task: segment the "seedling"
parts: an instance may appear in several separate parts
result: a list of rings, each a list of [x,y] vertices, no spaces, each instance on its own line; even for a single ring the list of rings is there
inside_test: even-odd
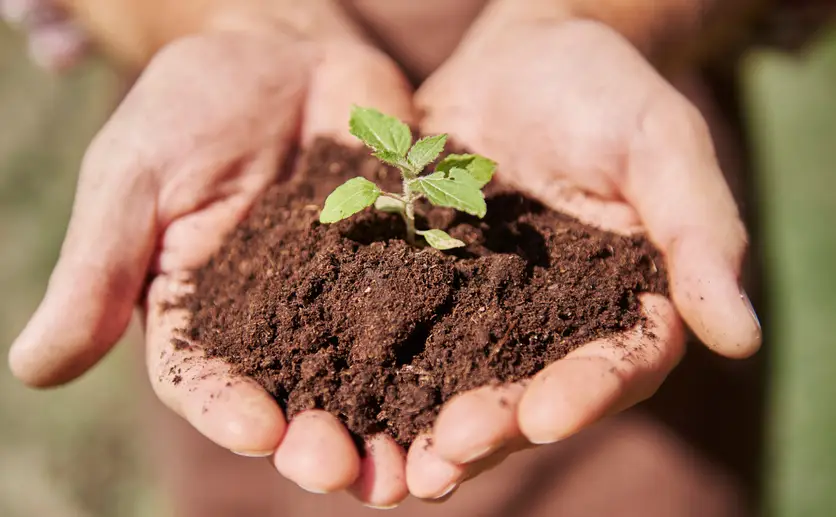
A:
[[[373,150],[372,154],[383,162],[398,168],[402,175],[402,193],[385,192],[376,184],[362,177],[352,178],[335,189],[327,198],[320,216],[320,223],[330,224],[344,219],[372,205],[380,211],[400,214],[406,224],[406,241],[414,246],[417,233],[431,246],[441,251],[464,246],[463,242],[438,229],[417,230],[415,226],[415,202],[425,198],[433,205],[452,208],[482,218],[487,210],[482,188],[492,179],[496,164],[487,158],[472,154],[451,154],[439,162],[434,172],[423,176],[424,169],[440,155],[447,141],[447,134],[424,137],[413,144],[411,131],[407,125],[397,119],[373,109],[354,106],[350,119],[350,132]]]

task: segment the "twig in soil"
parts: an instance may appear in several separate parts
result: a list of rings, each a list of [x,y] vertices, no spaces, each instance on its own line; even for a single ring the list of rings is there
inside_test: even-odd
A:
[[[441,250],[462,247],[466,244],[439,229],[417,230],[415,226],[415,202],[425,198],[433,205],[453,208],[481,218],[486,214],[487,208],[482,188],[492,179],[496,165],[493,161],[478,155],[449,155],[438,163],[433,173],[422,176],[424,169],[439,157],[448,139],[446,134],[424,137],[413,144],[411,130],[403,122],[372,109],[354,106],[349,124],[350,132],[374,151],[373,155],[384,163],[398,168],[402,177],[402,193],[385,192],[373,182],[361,176],[350,179],[335,189],[328,197],[320,214],[320,223],[327,224],[340,221],[372,205],[379,210],[401,215],[406,227],[406,241],[415,246],[415,236],[420,234],[431,247]]]
[[[488,356],[488,362],[492,361],[509,339],[511,334],[516,327],[520,319],[516,319],[509,327],[506,331],[502,338],[497,342],[491,350]]]

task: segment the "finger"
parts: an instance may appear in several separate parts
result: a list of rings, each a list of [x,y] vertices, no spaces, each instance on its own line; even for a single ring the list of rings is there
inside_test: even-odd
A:
[[[298,127],[297,103],[301,101],[311,60],[308,50],[285,37],[263,38],[219,33],[182,39],[160,52],[86,153],[67,237],[43,302],[10,351],[10,366],[16,375],[33,386],[49,386],[65,382],[81,374],[109,350],[124,331],[130,319],[133,304],[137,301],[161,228],[220,199],[235,198],[234,193],[252,196],[273,176],[235,175],[220,165],[233,163],[270,145],[276,145],[280,156],[288,147],[288,140]],[[195,88],[208,66],[213,72],[213,88]],[[264,62],[280,62],[280,73],[264,74]],[[263,111],[282,114],[263,120],[249,116]]]
[[[361,460],[360,475],[350,489],[350,493],[367,506],[379,509],[388,509],[396,506],[409,494],[406,482],[405,471],[406,459],[404,450],[390,437],[384,434],[379,434],[367,440],[365,444],[365,455]]]
[[[651,396],[682,357],[684,350],[684,336],[674,309],[668,300],[659,295],[642,295],[642,309],[646,321],[620,336],[598,340],[585,345],[547,367],[532,379],[521,399],[518,412],[519,425],[523,435],[534,444],[551,443],[566,438],[607,415],[627,408]]]
[[[314,72],[309,89],[302,135],[303,143],[307,144],[319,136],[329,136],[355,146],[359,142],[348,133],[348,122],[353,104],[374,108],[408,123],[414,122],[411,97],[411,88],[401,72],[390,58],[381,52],[364,44],[342,42],[338,44],[327,44],[324,48],[322,59]]]
[[[347,430],[333,415],[321,410],[309,410],[296,415],[289,424],[285,435],[273,459],[274,465],[281,474],[307,491],[314,493],[328,493],[347,488],[356,480],[360,472],[360,459],[355,445]]]
[[[188,315],[186,310],[167,307],[190,288],[187,284],[166,276],[159,276],[154,281],[148,294],[146,324],[146,360],[153,389],[163,403],[184,418],[201,433],[220,446],[245,456],[267,456],[277,449],[286,427],[283,413],[271,396],[252,380],[231,375],[229,365],[218,359],[207,359],[199,347],[178,333],[177,329],[184,328]]]
[[[538,446],[533,444],[523,436],[520,435],[507,441],[501,446],[488,455],[464,466],[466,470],[461,482],[463,483],[480,475],[494,468],[499,465],[512,454],[518,452]]]
[[[503,386],[488,386],[469,391],[455,397],[446,404],[440,413],[433,428],[433,444],[435,452],[446,461],[458,464],[466,464],[484,458],[504,446],[506,442],[519,436],[516,411],[525,388],[520,383]]]
[[[609,231],[625,234],[637,233],[642,229],[641,222],[634,208],[625,203],[601,198],[581,189],[571,181],[555,176],[552,171],[538,166],[519,170],[525,171],[524,177],[512,174],[503,175],[503,180],[540,201],[552,209],[572,216],[584,223]]]
[[[9,359],[11,369],[18,378],[33,386],[44,387],[64,383],[81,374],[102,357],[123,334],[130,320],[135,302],[138,298],[155,242],[154,187],[151,175],[144,174],[135,157],[127,153],[117,156],[109,155],[108,143],[100,136],[85,156],[69,228],[56,266],[51,276],[44,299],[11,349]]]
[[[649,108],[632,143],[624,191],[628,201],[636,207],[653,241],[665,252],[670,270],[672,297],[683,318],[706,345],[724,356],[743,358],[753,354],[761,345],[761,329],[757,318],[740,286],[740,270],[747,243],[746,234],[734,200],[718,166],[708,129],[698,112],[685,100],[678,97],[663,97]]]
[[[433,440],[429,434],[417,437],[413,442],[408,451],[406,469],[406,480],[409,491],[413,496],[424,499],[439,499],[451,493],[456,488],[463,478],[466,472],[465,467],[446,461],[435,452]]]

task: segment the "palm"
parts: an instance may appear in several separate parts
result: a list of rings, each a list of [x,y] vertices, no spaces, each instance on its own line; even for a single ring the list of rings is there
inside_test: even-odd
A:
[[[505,38],[490,41],[490,62],[468,54],[454,57],[418,92],[418,102],[430,113],[424,127],[451,132],[469,145],[502,163],[506,178],[531,191],[542,193],[542,199],[604,224],[615,216],[615,226],[633,226],[639,217],[625,204],[622,190],[633,143],[641,136],[645,119],[655,109],[654,104],[676,94],[629,45],[614,34],[593,30],[563,30],[551,28],[524,28],[525,37],[509,31]],[[484,87],[474,90],[459,78],[466,76],[479,77]],[[586,208],[589,203],[595,203],[595,208]],[[579,193],[585,197],[572,200]]]
[[[305,411],[289,423],[272,397],[252,380],[231,375],[229,364],[204,357],[199,343],[187,343],[176,330],[185,326],[186,310],[169,308],[189,286],[183,282],[187,271],[205,263],[231,228],[241,219],[257,196],[276,176],[286,160],[289,147],[323,134],[343,138],[350,103],[368,101],[403,116],[408,114],[409,99],[400,88],[400,76],[386,79],[392,65],[375,55],[346,55],[346,47],[326,49],[324,63],[317,68],[235,60],[231,70],[221,70],[209,98],[203,88],[197,96],[182,90],[170,91],[171,99],[190,99],[176,119],[188,121],[189,126],[155,137],[154,150],[173,153],[163,162],[170,164],[157,203],[167,215],[157,258],[158,272],[149,290],[146,307],[147,362],[152,383],[159,398],[189,421],[200,432],[222,446],[244,455],[269,456],[280,473],[312,491],[333,491],[355,483],[355,494],[368,503],[397,501],[404,497],[403,454],[391,439],[379,439],[365,460],[374,466],[363,469],[353,440],[335,417],[322,411]],[[358,93],[350,88],[321,90],[318,86],[336,72],[328,63],[354,70]],[[297,72],[278,74],[274,83],[264,67]],[[363,472],[390,471],[390,477],[364,476]],[[129,98],[123,107],[126,111],[135,112]],[[166,97],[155,90],[154,103]],[[165,76],[165,88],[172,84],[170,75]],[[136,131],[135,120],[129,126]]]
[[[273,450],[281,436],[280,412],[256,385],[241,381],[234,391],[225,389],[228,367],[201,359],[197,347],[171,347],[178,328],[184,328],[182,311],[163,311],[164,302],[174,302],[186,286],[181,282],[188,271],[206,262],[225,236],[244,215],[260,192],[275,179],[294,139],[308,80],[303,62],[281,68],[284,72],[264,73],[279,64],[262,52],[260,46],[236,49],[226,41],[215,47],[201,45],[189,59],[163,57],[151,65],[109,123],[130,133],[129,144],[143,146],[137,153],[148,157],[154,165],[157,187],[153,193],[159,232],[151,264],[154,274],[146,305],[147,361],[153,387],[162,400],[192,422],[200,431],[222,445],[238,451]],[[206,407],[218,392],[230,393],[212,412]],[[253,400],[264,401],[257,414],[245,410],[254,406]],[[117,132],[111,139],[121,141]]]
[[[470,41],[417,92],[417,103],[426,115],[423,128],[426,133],[447,132],[465,145],[500,162],[505,180],[586,222],[618,232],[647,231],[666,254],[671,266],[673,297],[688,322],[707,343],[727,355],[747,355],[759,341],[742,317],[735,321],[711,307],[710,300],[739,315],[747,309],[739,302],[735,273],[742,247],[742,232],[733,201],[715,163],[710,138],[698,113],[644,61],[641,55],[612,31],[594,23],[578,22],[555,26],[527,26],[486,39]],[[445,480],[422,478],[421,492],[437,495],[448,484],[496,462],[503,454],[527,444],[558,441],[606,415],[628,407],[652,395],[683,354],[683,334],[671,301],[655,295],[642,298],[642,308],[654,329],[654,344],[640,327],[617,339],[592,342],[547,368],[525,386],[510,386],[501,392],[480,389],[457,397],[443,409],[433,431],[432,456],[447,467]],[[514,401],[514,411],[502,410],[498,398]],[[473,82],[463,78],[479,78],[480,88],[472,88]]]

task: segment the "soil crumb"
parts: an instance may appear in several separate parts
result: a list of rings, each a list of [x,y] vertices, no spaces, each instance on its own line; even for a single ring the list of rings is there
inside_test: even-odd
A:
[[[486,190],[488,213],[482,220],[447,209],[419,205],[418,228],[440,228],[469,245],[453,252],[411,247],[402,240],[405,229],[400,217],[369,209],[335,225],[319,225],[318,214],[326,195],[348,178],[362,175],[394,191],[399,188],[398,172],[380,164],[363,148],[348,148],[322,138],[302,159],[300,169],[290,181],[271,186],[208,264],[193,273],[195,291],[179,302],[192,313],[183,336],[202,346],[206,354],[229,362],[237,373],[252,377],[274,396],[290,417],[305,409],[322,408],[337,416],[359,438],[385,431],[404,447],[432,424],[442,404],[456,394],[472,388],[528,378],[582,344],[641,324],[638,295],[644,292],[667,294],[666,274],[662,257],[643,236],[624,237],[585,225],[495,181]]]

